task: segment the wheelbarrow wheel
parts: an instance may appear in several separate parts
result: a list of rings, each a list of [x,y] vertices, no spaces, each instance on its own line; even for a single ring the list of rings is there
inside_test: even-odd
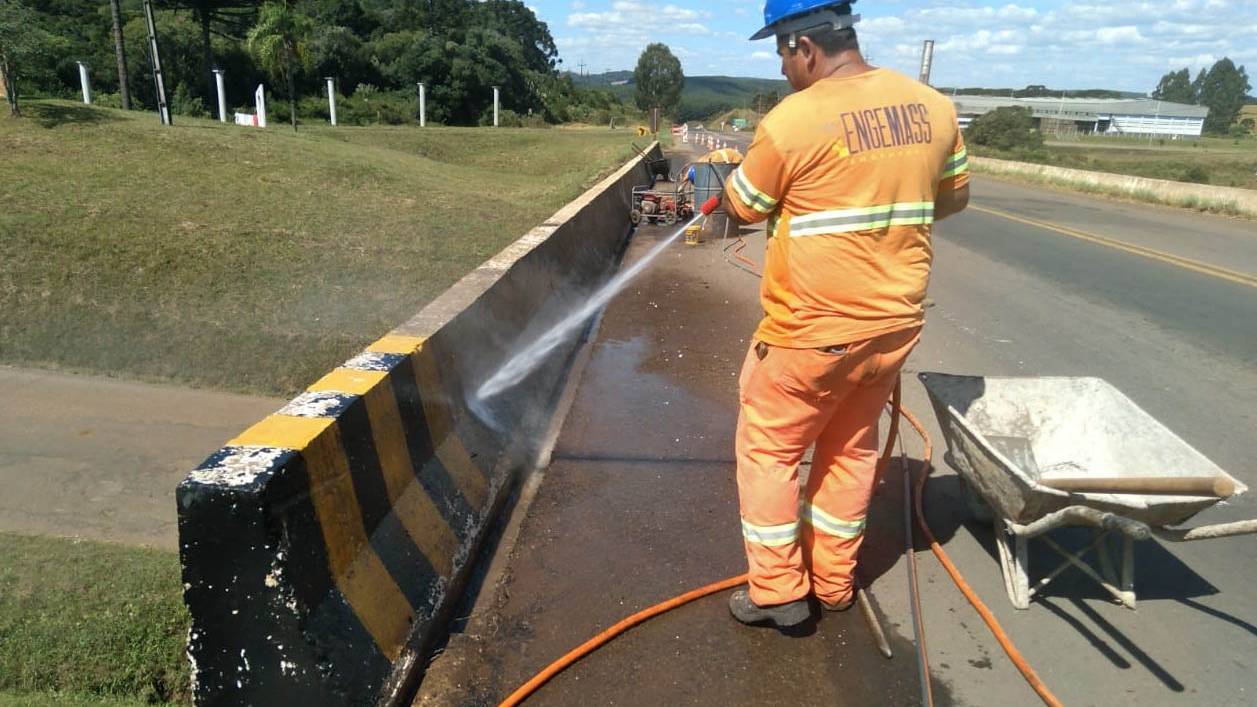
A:
[[[629,213],[630,221],[633,225],[637,225],[641,223],[642,219],[642,212],[638,209],[632,209]]]
[[[678,219],[678,217],[675,211],[668,211],[663,215],[663,220],[666,225],[672,225],[676,223]]]

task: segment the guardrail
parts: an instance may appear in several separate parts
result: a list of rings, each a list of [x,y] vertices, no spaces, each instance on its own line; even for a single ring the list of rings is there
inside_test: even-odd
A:
[[[462,279],[410,320],[319,380],[279,411],[254,425],[209,457],[178,486],[177,497],[185,600],[193,619],[188,644],[197,704],[371,705],[397,703],[419,677],[419,662],[441,631],[466,582],[483,538],[519,474],[532,460],[577,341],[559,348],[525,382],[493,401],[490,421],[471,413],[467,397],[529,334],[561,316],[609,275],[626,238],[632,187],[650,181],[639,156]],[[657,143],[647,155],[660,155]]]

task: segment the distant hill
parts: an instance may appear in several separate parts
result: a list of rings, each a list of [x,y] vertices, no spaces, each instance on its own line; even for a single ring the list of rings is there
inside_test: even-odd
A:
[[[780,97],[789,94],[791,90],[786,80],[720,76],[687,76],[677,116],[679,120],[705,120],[734,109],[750,107],[755,94],[776,91]],[[571,74],[576,85],[609,90],[623,100],[631,103],[634,97],[633,72],[625,70],[586,75]],[[1038,84],[1019,88],[937,87],[944,94],[982,95],[1028,97],[1059,97],[1062,91]],[[1081,89],[1077,90],[1065,90],[1065,96],[1073,98],[1144,98],[1144,93],[1103,89]]]
[[[780,97],[792,92],[786,80],[720,76],[686,76],[677,118],[683,120],[706,119],[715,114],[738,108],[749,107],[755,93],[777,92]],[[602,74],[584,75],[571,75],[577,85],[610,90],[623,100],[631,102],[634,97],[633,71],[615,71]]]

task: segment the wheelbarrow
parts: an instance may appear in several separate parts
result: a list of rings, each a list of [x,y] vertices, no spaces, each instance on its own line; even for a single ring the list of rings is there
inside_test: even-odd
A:
[[[1136,608],[1133,542],[1153,537],[1178,542],[1257,533],[1257,519],[1189,528],[1177,527],[1209,507],[1248,489],[1102,379],[1077,377],[986,377],[924,372],[918,376],[927,391],[946,442],[948,463],[959,473],[966,502],[979,520],[993,522],[1003,576],[1010,600],[1017,609],[1028,609],[1030,600],[1070,566],[1090,576],[1123,605]],[[1027,547],[1037,537],[1064,559],[1062,563],[1031,583]],[[1046,533],[1064,526],[1094,527],[1092,541],[1079,551],[1068,551]],[[1094,550],[1098,569],[1083,558]]]

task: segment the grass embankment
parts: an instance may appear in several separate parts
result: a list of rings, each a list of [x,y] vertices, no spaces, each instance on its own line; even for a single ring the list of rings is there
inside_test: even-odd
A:
[[[1093,137],[1084,137],[1072,141],[1049,142],[1042,151],[1011,153],[975,146],[972,152],[979,156],[1032,162],[1068,168],[1221,186],[1257,189],[1257,139],[1204,138],[1197,140],[1173,140],[1155,139],[1150,143],[1145,139]]]
[[[0,706],[87,705],[125,705],[187,700],[188,670],[183,654],[189,620],[182,603],[179,563],[176,554],[83,541],[32,537],[0,532],[0,657]]]
[[[405,319],[475,266],[541,221],[631,155],[631,130],[305,127],[297,134],[281,124],[263,131],[180,117],[173,128],[161,128],[153,115],[49,101],[24,104],[25,119],[0,119],[0,150],[6,165],[0,173],[0,361],[162,379],[245,392],[290,395]]]

